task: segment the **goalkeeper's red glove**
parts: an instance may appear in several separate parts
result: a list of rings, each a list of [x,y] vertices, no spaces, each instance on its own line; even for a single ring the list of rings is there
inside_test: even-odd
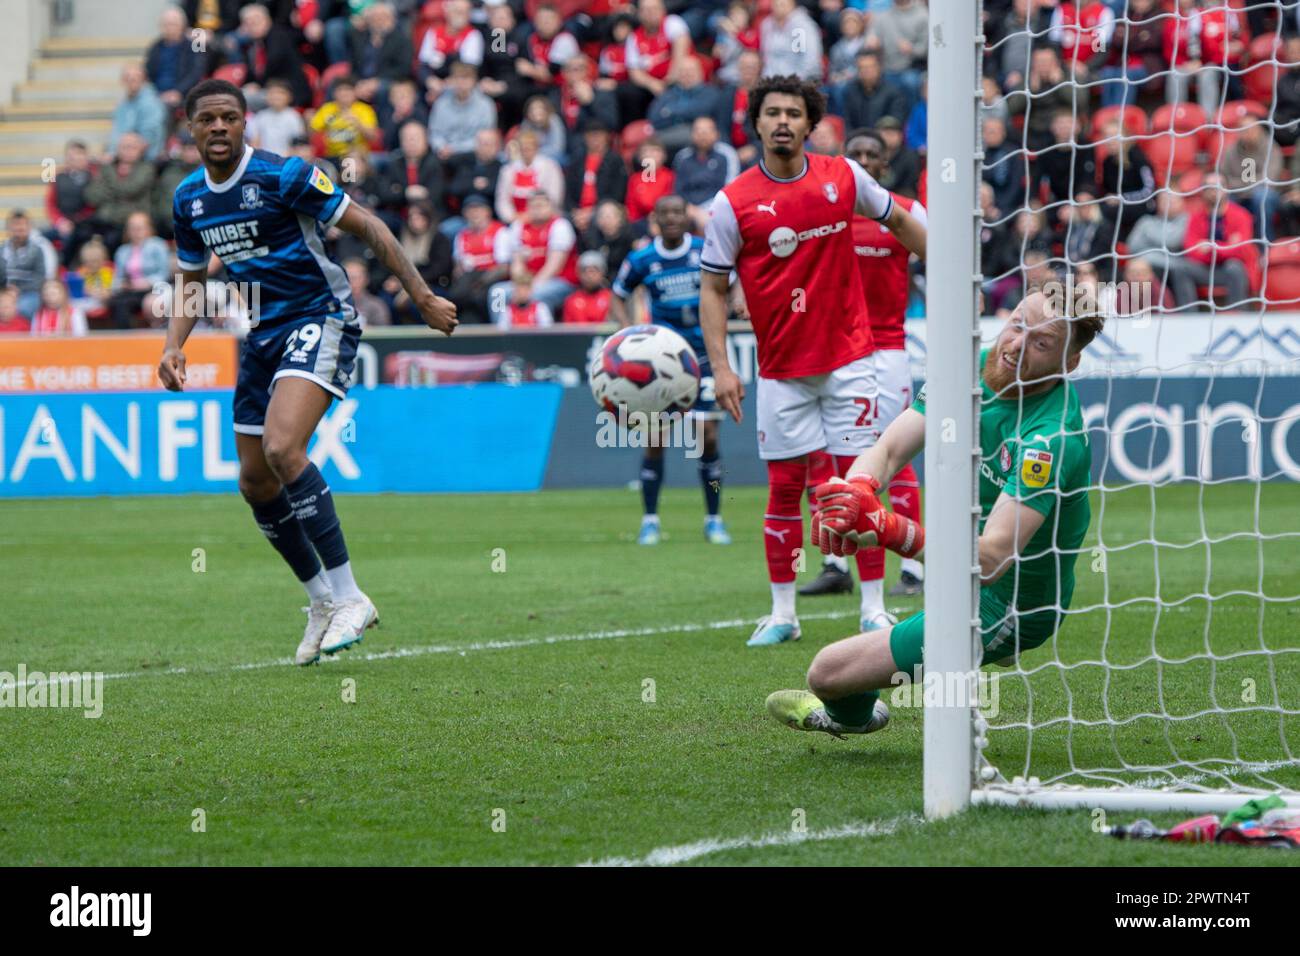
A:
[[[847,480],[835,478],[818,486],[814,492],[820,506],[813,518],[812,538],[822,552],[843,556],[855,554],[860,547],[882,546],[907,558],[916,557],[924,548],[924,530],[920,524],[907,517],[888,511],[876,496],[881,486],[872,476],[861,474]]]

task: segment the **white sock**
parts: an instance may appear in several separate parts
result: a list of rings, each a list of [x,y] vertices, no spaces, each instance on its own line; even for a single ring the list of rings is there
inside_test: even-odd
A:
[[[332,592],[330,584],[322,570],[306,581],[302,582],[311,601],[313,602],[330,599]]]
[[[901,571],[910,574],[919,580],[924,580],[923,564],[919,560],[908,558],[901,559]]]
[[[884,609],[883,578],[871,581],[863,580],[861,584],[861,609],[864,616],[869,612],[873,613]]]
[[[652,524],[659,525],[659,517],[656,512],[655,514],[643,514],[642,524]]]
[[[778,583],[772,582],[771,587],[773,602],[772,616],[780,620],[793,623],[796,618],[795,612],[796,588],[795,582]]]
[[[335,600],[348,600],[360,597],[361,593],[354,579],[349,561],[335,568],[325,570]]]
[[[834,567],[842,573],[847,573],[848,569],[848,563],[846,558],[842,556],[828,555],[824,558],[823,567]]]

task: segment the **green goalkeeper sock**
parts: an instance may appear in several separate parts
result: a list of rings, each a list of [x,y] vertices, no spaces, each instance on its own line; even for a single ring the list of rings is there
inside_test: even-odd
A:
[[[864,726],[872,719],[875,705],[879,698],[878,691],[869,691],[831,700],[823,700],[827,714],[841,725],[853,727]]]

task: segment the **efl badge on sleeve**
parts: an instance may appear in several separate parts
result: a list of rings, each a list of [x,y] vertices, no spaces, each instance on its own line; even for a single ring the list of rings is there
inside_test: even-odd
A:
[[[1053,456],[1049,451],[1036,449],[1026,449],[1023,455],[1021,477],[1022,484],[1027,487],[1041,488],[1046,486],[1050,478],[1053,460]]]
[[[312,166],[311,183],[317,190],[327,195],[333,194],[335,190],[333,182],[319,169]]]

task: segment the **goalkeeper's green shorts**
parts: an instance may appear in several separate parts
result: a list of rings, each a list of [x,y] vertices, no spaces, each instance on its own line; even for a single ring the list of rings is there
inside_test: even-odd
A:
[[[1047,641],[1059,628],[1063,615],[1054,609],[1022,612],[1008,606],[1006,599],[989,588],[980,588],[981,639],[984,649],[982,664],[990,664],[1009,659],[1023,651],[1035,648]],[[890,639],[891,651],[898,670],[911,673],[923,662],[924,612],[918,612],[893,626]]]

